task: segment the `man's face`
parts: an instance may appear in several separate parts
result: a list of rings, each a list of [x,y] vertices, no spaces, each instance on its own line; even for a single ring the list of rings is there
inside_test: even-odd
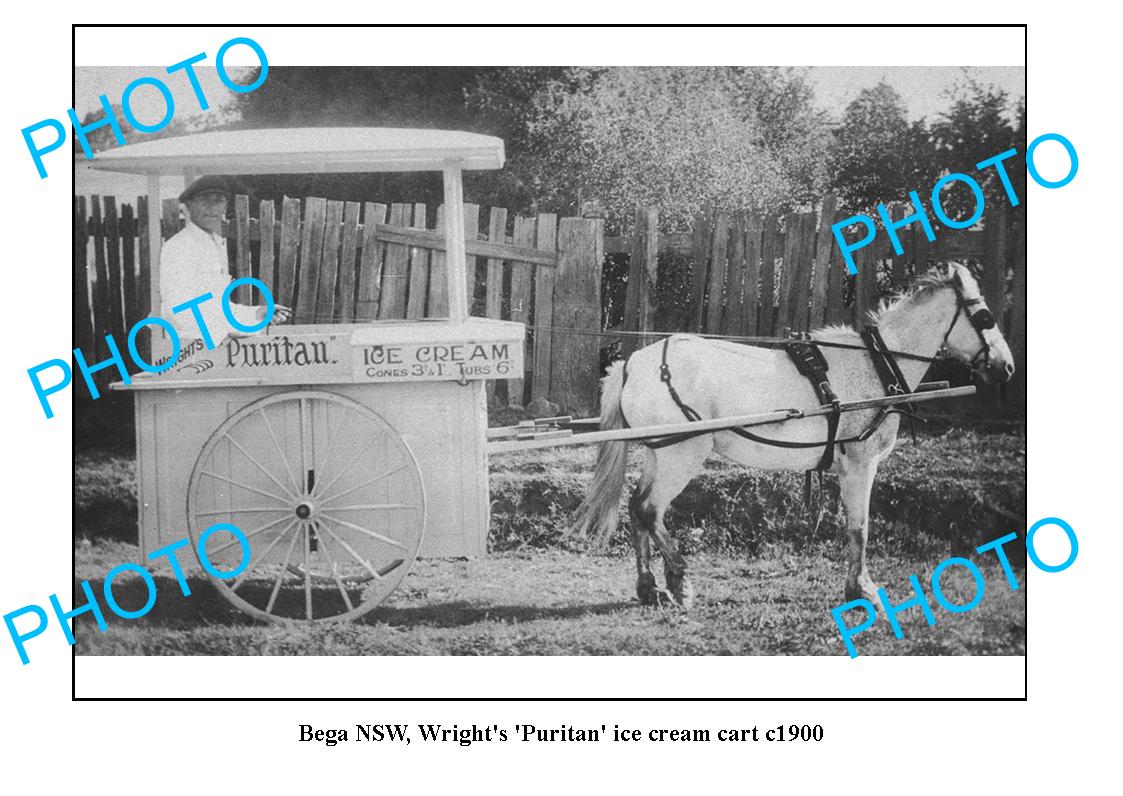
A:
[[[224,194],[216,192],[207,192],[194,197],[186,204],[191,221],[200,228],[214,234],[220,234],[222,222],[226,213],[227,200]]]

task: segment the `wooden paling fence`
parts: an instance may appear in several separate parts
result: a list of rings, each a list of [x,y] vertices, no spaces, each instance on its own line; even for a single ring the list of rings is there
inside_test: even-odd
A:
[[[442,207],[432,214],[424,204],[344,202],[315,197],[282,200],[279,214],[273,202],[261,200],[252,218],[250,198],[238,195],[225,228],[232,276],[254,276],[267,284],[278,303],[294,308],[294,323],[319,324],[447,317],[448,305]],[[504,383],[488,382],[489,400],[522,404],[534,398],[546,398],[577,414],[596,411],[598,343],[595,337],[568,339],[560,346],[551,326],[599,330],[600,264],[603,258],[603,222],[594,219],[558,218],[553,214],[510,218],[506,208],[488,208],[485,232],[478,229],[485,216],[478,205],[465,205],[468,294],[475,315],[519,321],[530,325],[525,373]],[[115,197],[76,197],[74,201],[74,345],[104,361],[110,355],[104,338],[111,333],[121,349],[134,322],[160,311],[150,306],[151,274],[147,232],[150,215],[145,199],[118,207]],[[177,202],[166,199],[161,210],[161,234],[164,241],[184,226]],[[243,286],[234,301],[253,304],[261,298]],[[113,370],[98,373],[101,386],[116,377]]]
[[[836,211],[836,198],[828,195],[814,212],[763,215],[747,213],[708,212],[698,217],[689,233],[659,234],[658,208],[638,205],[630,233],[604,240],[607,254],[629,254],[623,331],[684,331],[735,336],[773,336],[835,324],[860,325],[883,298],[907,286],[910,279],[938,263],[956,260],[976,263],[981,268],[983,293],[1014,354],[1018,371],[1008,397],[1024,407],[1026,266],[1023,205],[1012,212],[1000,204],[988,206],[983,231],[936,229],[936,242],[929,242],[918,223],[898,230],[904,252],[897,256],[880,228],[875,242],[855,253],[857,275],[849,276],[830,226],[849,215]],[[692,277],[688,319],[670,329],[657,318],[658,263],[661,255],[689,259]],[[625,353],[643,344],[644,340],[630,336],[622,342]],[[893,219],[905,217],[905,207],[892,207]]]
[[[938,229],[932,244],[915,223],[899,231],[905,252],[896,256],[882,232],[872,245],[856,252],[857,276],[848,275],[829,227],[845,215],[836,211],[834,197],[828,195],[814,212],[771,214],[707,212],[686,233],[660,234],[658,208],[639,206],[628,234],[605,238],[603,219],[516,216],[504,208],[465,205],[468,292],[474,315],[519,321],[529,325],[525,374],[504,383],[488,382],[488,400],[520,404],[543,397],[582,417],[597,412],[602,298],[602,264],[606,255],[629,255],[623,329],[630,332],[685,331],[737,336],[770,336],[832,324],[859,324],[880,300],[938,262],[971,260],[981,266],[983,292],[1015,355],[1018,373],[1007,395],[1015,404],[1025,406],[1026,260],[1023,205],[1011,212],[1001,204],[988,207],[983,231]],[[293,307],[296,323],[344,323],[385,319],[441,317],[447,312],[442,208],[431,214],[425,205],[285,198],[279,206],[237,195],[226,228],[232,276],[253,275],[268,284],[278,302]],[[105,336],[112,333],[123,353],[128,330],[137,321],[153,313],[147,232],[150,214],[144,197],[119,207],[114,196],[74,198],[74,340],[92,362],[108,358]],[[671,323],[657,305],[660,257],[687,263],[690,270],[686,315]],[[165,240],[183,227],[178,204],[168,199],[160,209],[161,235]],[[622,342],[625,354],[645,342],[631,336]],[[95,374],[102,387],[115,377],[113,369]],[[237,300],[247,304],[258,299],[242,288]],[[140,352],[147,357],[146,336],[140,335]]]

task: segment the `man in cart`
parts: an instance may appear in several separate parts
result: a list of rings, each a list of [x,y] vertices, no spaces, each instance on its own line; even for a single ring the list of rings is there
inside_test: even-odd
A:
[[[214,299],[200,303],[197,308],[215,345],[227,338],[248,335],[229,324],[222,310],[220,298],[230,282],[226,242],[221,232],[231,192],[225,180],[216,176],[204,176],[187,187],[178,198],[187,210],[186,227],[164,243],[161,252],[160,292],[162,305],[160,314],[173,325],[184,344],[184,353],[197,348],[190,342],[199,339],[199,325],[189,311],[173,312],[173,308],[209,292]],[[262,321],[266,307],[242,305],[230,302],[230,310],[239,323],[245,326],[255,326]],[[290,309],[276,304],[272,323],[285,323],[291,314]]]

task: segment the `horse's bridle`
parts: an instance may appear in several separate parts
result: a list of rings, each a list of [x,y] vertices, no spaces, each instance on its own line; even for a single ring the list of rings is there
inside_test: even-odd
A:
[[[937,355],[950,355],[948,341],[961,315],[966,315],[982,346],[970,361],[971,369],[978,371],[990,366],[990,345],[983,332],[996,326],[994,317],[981,296],[976,298],[970,299],[965,298],[959,286],[954,284],[957,298],[956,311],[946,332]],[[972,309],[981,305],[980,309]]]

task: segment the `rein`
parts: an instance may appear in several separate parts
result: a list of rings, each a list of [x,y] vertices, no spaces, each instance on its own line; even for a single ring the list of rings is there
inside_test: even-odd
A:
[[[972,312],[972,307],[985,303],[983,298],[965,299],[959,287],[955,285],[957,300],[955,313],[935,357],[928,357],[892,350],[887,347],[876,324],[868,326],[861,331],[862,345],[815,340],[806,334],[786,338],[722,338],[751,341],[762,347],[785,348],[800,373],[810,380],[821,404],[833,403],[836,412],[828,416],[828,439],[822,442],[794,442],[763,437],[737,426],[726,429],[748,440],[769,446],[792,449],[825,448],[817,470],[826,470],[832,465],[834,446],[852,442],[865,442],[892,412],[916,416],[913,407],[906,403],[904,411],[882,407],[863,432],[847,439],[836,439],[839,416],[839,402],[826,378],[827,363],[814,348],[823,347],[864,351],[868,354],[887,395],[902,395],[913,393],[895,359],[901,358],[932,363],[942,356],[947,356],[949,339],[961,314],[966,314],[981,343],[981,347],[970,362],[973,369],[981,359],[984,365],[990,362],[990,347],[983,333],[996,325],[992,314],[986,307]],[[673,401],[689,422],[701,421],[701,415],[681,399],[673,385],[668,360],[670,334],[664,338],[659,374]],[[646,441],[647,448],[657,449],[713,432],[699,431],[680,433]],[[627,362],[625,362],[623,379],[627,379]]]
[[[751,441],[770,446],[788,449],[806,449],[824,447],[824,454],[818,469],[828,469],[833,459],[833,446],[853,442],[863,442],[876,431],[893,410],[882,406],[873,420],[860,434],[844,439],[835,439],[839,413],[839,401],[835,396],[832,402],[836,410],[827,416],[830,440],[823,442],[795,442],[763,437],[740,427],[731,427],[726,430]],[[688,421],[696,422],[702,419],[699,413],[682,400],[673,386],[671,374],[667,359],[670,337],[664,339],[660,369],[660,381],[666,385],[669,395]],[[647,447],[653,449],[663,448],[695,437],[713,433],[710,429],[694,432],[684,432],[645,441]],[[828,383],[827,390],[833,396]],[[624,376],[626,380],[626,363]]]
[[[940,348],[937,352],[938,356],[942,352],[946,355],[948,348],[948,340],[958,321],[961,314],[966,315],[981,344],[980,349],[972,359],[970,364],[973,369],[977,369],[977,364],[981,360],[984,367],[990,364],[990,346],[984,335],[984,331],[996,327],[996,322],[990,310],[985,306],[981,309],[972,312],[971,308],[985,303],[984,298],[965,299],[956,285],[957,301],[956,311],[945,334]]]

